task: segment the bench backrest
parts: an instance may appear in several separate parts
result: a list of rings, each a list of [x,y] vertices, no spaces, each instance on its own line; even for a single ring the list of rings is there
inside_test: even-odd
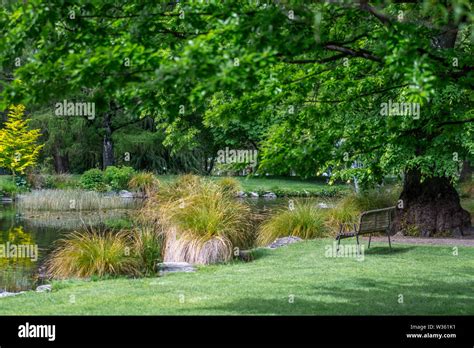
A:
[[[390,227],[393,220],[393,215],[395,211],[395,207],[390,207],[388,208],[380,209],[363,212],[360,216],[358,234],[377,232],[383,232],[387,231]]]

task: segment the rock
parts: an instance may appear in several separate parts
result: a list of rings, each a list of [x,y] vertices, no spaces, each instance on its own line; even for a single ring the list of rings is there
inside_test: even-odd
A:
[[[241,191],[237,192],[236,196],[240,198],[244,198],[248,196],[247,195],[244,191]]]
[[[318,208],[327,209],[330,207],[325,203],[318,203],[317,206]]]
[[[125,190],[121,190],[120,192],[119,190],[119,196],[122,198],[134,198],[133,192],[132,194],[130,191]]]
[[[0,294],[0,298],[7,297],[15,296],[21,294],[25,292],[23,291],[19,292],[1,292]]]
[[[291,244],[302,241],[304,240],[300,238],[295,236],[287,236],[289,237],[284,237],[276,239],[274,242],[267,246],[268,248],[273,249],[277,248]]]
[[[268,193],[263,194],[263,198],[269,199],[273,199],[277,198],[277,195],[275,193],[271,192],[266,192]]]
[[[41,285],[36,288],[36,292],[51,292],[52,288],[52,286],[48,284],[44,285]]]
[[[249,193],[250,197],[254,198],[258,198],[259,196],[259,194],[255,192],[251,192]]]
[[[164,262],[158,264],[159,274],[159,275],[163,275],[167,273],[182,272],[195,272],[196,270],[194,266],[193,265],[186,262]]]

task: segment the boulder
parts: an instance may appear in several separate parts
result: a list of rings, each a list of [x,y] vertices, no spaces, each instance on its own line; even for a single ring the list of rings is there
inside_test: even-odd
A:
[[[295,236],[287,236],[289,237],[284,237],[276,239],[274,242],[267,246],[268,248],[273,249],[277,248],[291,244],[302,241],[304,240],[300,238]]]
[[[48,284],[44,285],[41,285],[36,288],[36,292],[50,292],[52,290],[52,286]]]
[[[250,197],[254,198],[258,198],[259,196],[259,194],[255,192],[251,192],[249,193]]]
[[[275,193],[271,192],[265,192],[267,193],[263,194],[263,198],[269,199],[273,199],[277,198],[277,195]]]
[[[119,191],[119,196],[122,198],[130,198],[130,199],[134,198],[134,196],[132,192],[126,190],[123,190]]]
[[[19,292],[0,292],[0,298],[5,297],[15,296],[21,294],[25,292],[23,291]]]

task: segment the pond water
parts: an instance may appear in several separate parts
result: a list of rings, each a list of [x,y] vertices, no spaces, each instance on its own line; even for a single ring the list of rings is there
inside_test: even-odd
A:
[[[44,262],[49,254],[54,248],[55,242],[69,232],[76,230],[85,224],[89,226],[104,226],[107,222],[127,219],[135,213],[134,209],[82,212],[51,212],[21,211],[13,204],[0,204],[0,291],[16,292],[31,289],[43,283]],[[285,198],[267,199],[250,199],[243,199],[249,203],[253,213],[263,217],[276,208],[283,208],[290,205],[292,199]],[[321,202],[314,199],[309,199],[317,204]]]
[[[67,233],[79,228],[84,225],[92,226],[103,225],[107,221],[126,218],[133,210],[119,210],[84,212],[22,212],[13,204],[1,204],[0,209],[0,291],[16,292],[33,288],[43,282],[42,275],[44,262],[47,256],[53,249],[56,241]]]

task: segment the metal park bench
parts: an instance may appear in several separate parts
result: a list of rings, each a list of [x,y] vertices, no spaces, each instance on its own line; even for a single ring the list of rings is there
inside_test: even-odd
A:
[[[357,251],[360,247],[359,240],[359,236],[365,234],[370,234],[369,239],[368,248],[370,248],[371,237],[373,233],[384,232],[388,237],[389,246],[391,250],[390,231],[392,224],[395,207],[391,207],[387,208],[362,212],[359,218],[359,224],[354,224],[347,232],[347,224],[341,224],[338,235],[336,236],[337,244],[337,251],[338,253],[341,239],[355,237],[357,241]]]

